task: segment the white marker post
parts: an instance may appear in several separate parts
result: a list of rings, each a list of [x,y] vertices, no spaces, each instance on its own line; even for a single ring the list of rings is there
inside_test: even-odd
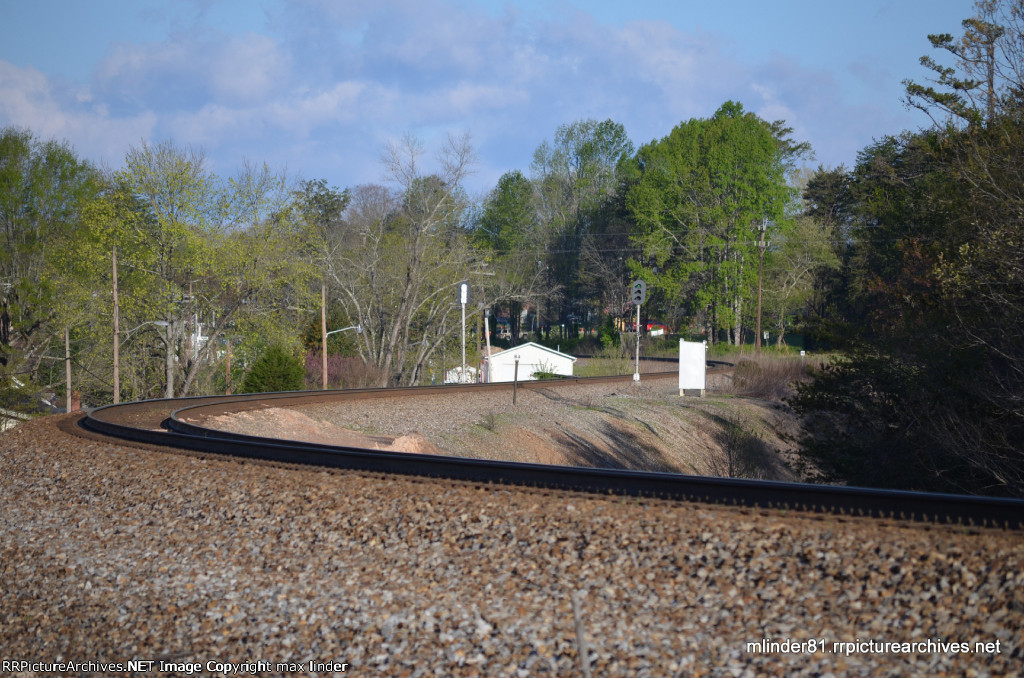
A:
[[[465,333],[466,317],[466,306],[469,300],[469,282],[463,282],[459,284],[459,295],[461,306],[461,311],[462,365],[459,379],[459,383],[467,383],[466,372],[466,357],[465,353],[466,339]]]

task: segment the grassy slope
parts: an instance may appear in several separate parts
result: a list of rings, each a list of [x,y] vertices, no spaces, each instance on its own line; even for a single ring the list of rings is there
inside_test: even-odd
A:
[[[449,436],[440,445],[458,455],[530,462],[676,472],[691,474],[793,480],[794,440],[799,430],[797,419],[778,399],[800,363],[789,360],[766,359],[756,364],[741,364],[735,374],[717,375],[710,380],[707,398],[681,398],[669,390],[642,386],[599,401],[588,400],[569,403],[569,409],[559,409],[555,421],[538,415],[502,414],[488,417],[477,425]],[[619,368],[605,366],[604,373]]]

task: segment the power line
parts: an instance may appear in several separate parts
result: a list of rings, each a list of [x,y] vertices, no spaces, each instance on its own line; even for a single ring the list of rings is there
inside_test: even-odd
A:
[[[903,236],[899,237],[879,238],[805,239],[788,239],[780,237],[774,238],[772,242],[778,244],[827,244],[832,245],[851,244],[877,244],[901,242],[913,240],[919,242],[934,242],[940,239],[931,236]],[[641,245],[632,245],[619,247],[582,247],[534,250],[523,250],[512,247],[502,248],[488,248],[489,252],[504,254],[516,252],[532,253],[536,256],[547,254],[578,254],[586,251],[600,253],[642,252],[645,248]],[[690,248],[680,245],[672,245],[670,249],[674,251],[682,251],[688,249],[697,250],[701,249],[731,247],[745,247],[754,248],[758,246],[758,240],[744,240],[713,243],[702,243]]]

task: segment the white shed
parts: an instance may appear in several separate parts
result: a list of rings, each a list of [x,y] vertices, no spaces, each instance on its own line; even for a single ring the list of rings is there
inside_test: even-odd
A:
[[[518,356],[518,381],[535,380],[534,373],[544,372],[567,376],[572,376],[575,357],[532,342],[530,342],[492,354],[485,364],[485,382],[510,382],[514,381],[515,363]]]

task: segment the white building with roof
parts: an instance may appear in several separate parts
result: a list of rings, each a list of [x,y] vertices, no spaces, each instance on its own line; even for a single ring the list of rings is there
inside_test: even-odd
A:
[[[513,382],[515,375],[516,361],[518,358],[518,381],[536,380],[534,374],[541,372],[572,377],[575,357],[532,342],[529,342],[518,346],[491,354],[489,358],[485,358],[483,367],[484,381],[489,383],[500,382]]]

